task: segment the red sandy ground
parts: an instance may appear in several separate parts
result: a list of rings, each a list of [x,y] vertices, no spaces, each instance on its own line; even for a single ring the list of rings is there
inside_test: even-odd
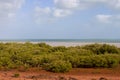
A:
[[[43,70],[39,70],[35,68],[31,69],[30,69],[27,71],[23,72],[16,70],[4,71],[0,71],[0,80],[100,80],[101,77],[103,77],[107,79],[108,80],[120,80],[120,65],[119,67],[107,69],[89,68],[79,68],[73,69],[69,72],[65,73],[56,73],[48,72]],[[14,77],[15,74],[19,74],[19,77]]]

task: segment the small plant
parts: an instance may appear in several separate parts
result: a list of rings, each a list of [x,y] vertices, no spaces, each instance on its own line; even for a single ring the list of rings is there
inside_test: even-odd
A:
[[[60,75],[58,80],[67,80],[65,77],[61,76]]]
[[[16,73],[12,76],[15,77],[16,77],[16,78],[20,76],[20,74]]]
[[[108,79],[104,77],[100,77],[102,78],[99,78],[99,80],[108,80]]]

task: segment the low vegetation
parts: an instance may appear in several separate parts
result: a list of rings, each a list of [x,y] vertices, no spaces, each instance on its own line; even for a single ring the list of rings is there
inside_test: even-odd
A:
[[[61,46],[53,47],[44,43],[40,43],[34,44],[27,42],[25,43],[0,43],[0,70],[4,70],[17,69],[22,71],[26,71],[29,68],[35,67],[44,69],[48,71],[57,72],[66,72],[70,70],[72,68],[110,68],[118,66],[120,63],[120,49],[114,46],[109,45],[105,44],[94,44],[82,46],[70,47]]]
[[[12,76],[13,77],[17,78],[21,75],[17,73]]]

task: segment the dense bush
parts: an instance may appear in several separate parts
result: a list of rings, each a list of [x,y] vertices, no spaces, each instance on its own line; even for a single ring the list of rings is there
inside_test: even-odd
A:
[[[29,42],[25,42],[27,43],[0,43],[0,67],[1,71],[3,69],[7,70],[12,69],[18,69],[21,71],[25,71],[29,68],[33,67],[42,68],[49,71],[56,72],[64,72],[68,71],[72,68],[89,68],[94,67],[98,68],[100,67],[105,68],[109,68],[117,66],[119,63],[120,65],[120,49],[114,46],[109,45],[105,44],[94,44],[83,46],[70,47],[60,46],[53,47],[44,43],[39,43],[33,44]]]
[[[92,45],[87,45],[81,48],[89,50],[95,53],[95,54],[99,54],[112,53],[120,53],[120,50],[116,47],[112,45],[111,47],[111,45],[103,44],[90,44]]]
[[[56,46],[58,47],[54,47],[50,50],[53,52],[63,52],[67,50],[68,49],[64,46]]]
[[[69,61],[72,65],[73,68],[77,68],[79,65],[79,56],[75,55],[74,56],[70,55],[66,55],[64,58],[65,61]]]
[[[119,49],[116,47],[112,45],[112,46],[105,44],[103,44],[100,48],[99,50],[101,54],[102,52],[103,54],[106,53],[119,53]]]
[[[65,53],[68,55],[73,55],[86,56],[90,56],[95,54],[92,52],[92,51],[84,49],[80,49],[74,48],[76,49],[72,48],[74,49],[68,49]]]
[[[56,60],[58,61],[52,61],[52,62],[45,65],[44,68],[46,70],[54,72],[65,72],[69,71],[72,67],[71,63],[61,60]]]

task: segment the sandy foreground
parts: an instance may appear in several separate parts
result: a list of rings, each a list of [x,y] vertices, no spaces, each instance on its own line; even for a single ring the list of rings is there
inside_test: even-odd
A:
[[[112,69],[102,69],[86,68],[73,69],[69,72],[63,73],[55,73],[49,72],[42,70],[31,70],[23,72],[15,70],[7,71],[0,71],[0,80],[120,80],[120,73],[119,69],[120,67]],[[19,74],[19,76],[17,77],[15,77],[15,74]]]

